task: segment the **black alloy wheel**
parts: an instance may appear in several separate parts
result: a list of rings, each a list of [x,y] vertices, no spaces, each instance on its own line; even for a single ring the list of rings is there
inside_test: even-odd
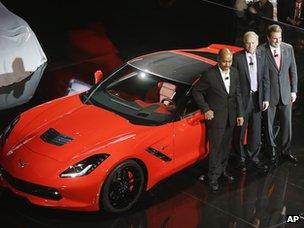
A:
[[[143,190],[145,183],[145,176],[143,171],[141,167],[138,163],[133,160],[127,160],[122,163],[116,167],[112,171],[107,178],[102,189],[101,196],[101,200],[102,208],[109,212],[116,213],[124,212],[130,209],[138,200]]]

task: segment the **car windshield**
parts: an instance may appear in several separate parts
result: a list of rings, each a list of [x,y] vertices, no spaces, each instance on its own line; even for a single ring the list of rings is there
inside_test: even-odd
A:
[[[85,95],[84,99],[89,101],[95,105],[114,112],[126,118],[131,122],[135,124],[154,125],[160,125],[171,121],[175,119],[178,107],[184,97],[190,86],[182,83],[175,82],[153,74],[146,70],[141,70],[127,64],[114,73],[99,85],[91,89],[91,93]]]

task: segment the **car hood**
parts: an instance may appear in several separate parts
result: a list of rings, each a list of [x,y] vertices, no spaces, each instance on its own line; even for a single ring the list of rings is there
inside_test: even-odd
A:
[[[114,113],[92,105],[87,105],[77,101],[78,99],[74,98],[64,101],[59,105],[55,105],[46,111],[35,117],[31,122],[35,122],[34,127],[31,123],[23,129],[18,140],[18,146],[25,146],[32,151],[63,162],[82,156],[88,156],[92,153],[96,153],[109,152],[103,150],[111,145],[134,138],[142,132],[146,132],[150,127],[131,124],[129,121]],[[52,142],[52,136],[47,136],[46,132],[49,133],[50,129],[57,134],[72,139],[63,145],[54,145]],[[58,111],[59,107],[64,107],[62,111]]]

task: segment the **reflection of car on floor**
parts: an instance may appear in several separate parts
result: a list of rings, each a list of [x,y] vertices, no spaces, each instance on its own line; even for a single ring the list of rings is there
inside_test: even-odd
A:
[[[47,61],[47,59],[34,33],[26,22],[21,18],[11,12],[0,2],[0,73],[0,87],[10,85],[14,83],[19,82],[23,80],[29,76],[35,71],[43,64]]]
[[[66,209],[91,211],[101,209],[113,212],[122,212],[132,207],[144,190],[148,190],[161,180],[207,156],[205,133],[205,125],[200,123],[204,117],[196,107],[191,95],[192,86],[202,72],[215,64],[216,53],[223,45],[212,45],[206,48],[191,50],[164,51],[138,57],[128,62],[112,74],[86,92],[61,98],[38,106],[18,116],[6,129],[2,135],[2,150],[0,158],[1,185],[26,198],[33,204]],[[240,48],[230,47],[235,52]]]

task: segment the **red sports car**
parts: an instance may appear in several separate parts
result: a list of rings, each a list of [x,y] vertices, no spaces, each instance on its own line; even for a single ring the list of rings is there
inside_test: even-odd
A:
[[[42,104],[23,113],[11,122],[1,136],[2,144],[0,158],[0,184],[37,205],[73,210],[93,211],[103,209],[112,212],[122,212],[131,208],[139,198],[143,191],[148,190],[161,180],[207,156],[205,129],[202,115],[196,106],[191,95],[191,88],[202,72],[215,64],[216,55],[220,48],[227,47],[237,52],[239,48],[222,45],[212,45],[206,48],[183,50],[164,51],[141,56],[129,61],[119,69],[84,93],[68,96]]]

